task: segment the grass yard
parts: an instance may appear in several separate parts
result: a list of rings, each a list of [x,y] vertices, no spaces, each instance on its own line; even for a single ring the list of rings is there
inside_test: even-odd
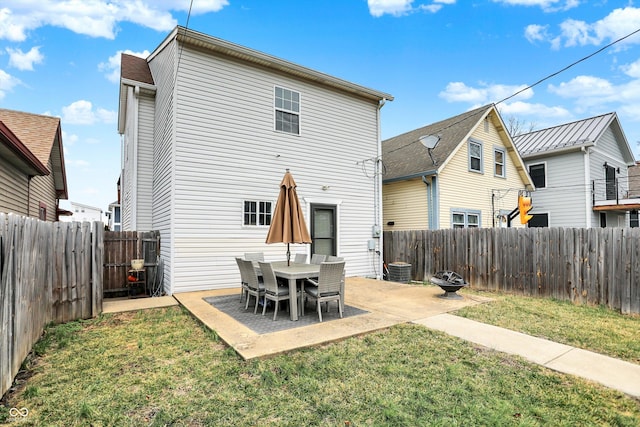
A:
[[[264,360],[245,362],[180,307],[101,316],[97,319],[50,327],[35,349],[39,355],[28,362],[32,375],[21,382],[0,408],[0,424],[33,426],[345,426],[639,426],[640,402],[615,391],[530,364],[521,359],[485,349],[418,325],[404,325],[311,349],[296,351]],[[16,420],[9,415],[9,408],[27,408],[30,412],[24,419]]]
[[[640,316],[624,315],[604,307],[574,305],[570,302],[486,292],[471,292],[477,294],[493,298],[494,302],[464,308],[453,314],[485,323],[518,331],[527,334],[543,338],[628,361],[640,365]]]

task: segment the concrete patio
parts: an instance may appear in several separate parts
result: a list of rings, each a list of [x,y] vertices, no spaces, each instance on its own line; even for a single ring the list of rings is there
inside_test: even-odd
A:
[[[226,295],[239,295],[239,288],[175,294],[174,298],[205,325],[214,331],[245,360],[264,357],[300,348],[309,347],[350,337],[389,327],[401,323],[405,323],[456,310],[466,306],[490,301],[486,298],[462,293],[464,297],[458,300],[439,298],[444,293],[440,288],[433,286],[410,285],[357,277],[353,277],[346,280],[345,304],[366,311],[367,313],[346,318],[317,322],[317,313],[312,309],[307,309],[305,316],[312,316],[316,322],[308,326],[296,327],[296,323],[286,319],[275,322],[291,322],[292,328],[271,333],[259,334],[206,302],[204,298]],[[265,322],[271,322],[273,310],[268,310],[267,315],[263,318]],[[330,310],[336,312],[335,303]]]

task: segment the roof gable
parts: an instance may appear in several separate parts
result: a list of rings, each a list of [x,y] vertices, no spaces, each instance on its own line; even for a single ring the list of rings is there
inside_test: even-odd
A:
[[[383,178],[385,181],[409,178],[433,174],[444,165],[451,156],[466,139],[485,116],[495,107],[491,105],[487,105],[447,119],[416,129],[386,140],[382,142],[382,155],[386,172]],[[435,147],[431,151],[432,161],[426,148],[419,141],[419,137],[428,135],[439,135],[440,139]]]
[[[123,53],[121,55],[121,78],[144,83],[154,85],[154,81],[146,59]]]
[[[516,136],[513,139],[520,153],[523,158],[535,157],[554,154],[560,151],[577,150],[583,147],[596,145],[598,141],[608,128],[612,129],[625,159],[628,163],[634,163],[634,157],[615,112],[609,113],[556,126]]]
[[[29,175],[47,175],[50,173],[46,166],[41,163],[36,157],[2,121],[0,121],[0,146],[0,153],[1,157],[18,168],[20,170]]]
[[[55,187],[59,197],[63,198],[67,197],[66,175],[64,163],[60,118],[4,109],[0,109],[0,119],[34,156],[43,165],[53,174]]]

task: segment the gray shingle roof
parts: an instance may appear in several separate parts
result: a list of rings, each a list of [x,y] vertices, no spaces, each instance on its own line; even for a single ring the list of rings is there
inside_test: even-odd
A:
[[[524,158],[551,151],[574,148],[578,148],[596,142],[616,117],[614,112],[605,114],[581,120],[552,127],[520,135],[513,137],[514,142],[521,156]]]
[[[384,181],[390,181],[433,174],[446,160],[466,137],[494,106],[490,104],[441,121],[428,125],[382,141],[382,156],[385,169]],[[435,165],[429,156],[428,151],[419,141],[420,137],[427,135],[440,135],[440,140],[432,152]]]

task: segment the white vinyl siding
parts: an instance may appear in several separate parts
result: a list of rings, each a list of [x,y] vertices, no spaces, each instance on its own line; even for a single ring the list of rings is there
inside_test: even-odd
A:
[[[155,166],[172,172],[173,263],[172,268],[173,292],[181,292],[237,286],[239,278],[234,256],[253,251],[263,251],[268,262],[285,258],[286,245],[265,245],[265,227],[242,227],[243,200],[276,200],[285,170],[289,168],[297,184],[297,191],[305,217],[309,221],[309,201],[333,204],[341,201],[338,220],[339,252],[347,261],[347,275],[373,275],[367,244],[374,220],[374,182],[356,163],[376,156],[377,138],[377,102],[368,101],[262,69],[247,66],[242,63],[185,47],[182,51],[177,85],[179,94],[175,101],[174,162]],[[290,134],[273,131],[274,86],[298,89],[304,98],[304,133],[293,139]],[[290,250],[304,252],[309,245],[292,245]],[[156,116],[156,123],[167,120]]]
[[[137,179],[137,225],[136,229],[139,231],[148,231],[153,230],[152,210],[153,192],[153,145],[154,123],[154,107],[155,99],[150,95],[141,95],[138,99],[138,114],[139,120],[137,146],[138,151],[137,156],[137,168],[138,172]]]
[[[585,198],[589,189],[585,188],[584,167],[584,152],[572,152],[545,158],[543,162],[539,160],[525,161],[528,170],[530,165],[544,163],[546,172],[546,187],[537,189],[531,193],[532,203],[531,214],[549,212],[549,227],[586,227]]]
[[[174,286],[174,275],[173,266],[175,247],[173,228],[174,184],[174,168],[175,132],[174,105],[176,49],[175,44],[171,43],[162,50],[149,64],[157,90],[155,99],[154,130],[153,175],[152,206],[153,211],[152,215],[153,229],[159,231],[161,235],[161,254],[164,264],[164,277],[165,291],[173,294]]]
[[[56,211],[57,207],[56,200],[56,191],[54,181],[53,174],[43,176],[36,176],[32,178],[29,187],[29,197],[30,203],[29,212],[29,216],[37,218],[39,217],[40,204],[43,203],[46,207],[46,221],[56,221]],[[52,170],[52,165],[50,160],[47,164],[47,169]]]

